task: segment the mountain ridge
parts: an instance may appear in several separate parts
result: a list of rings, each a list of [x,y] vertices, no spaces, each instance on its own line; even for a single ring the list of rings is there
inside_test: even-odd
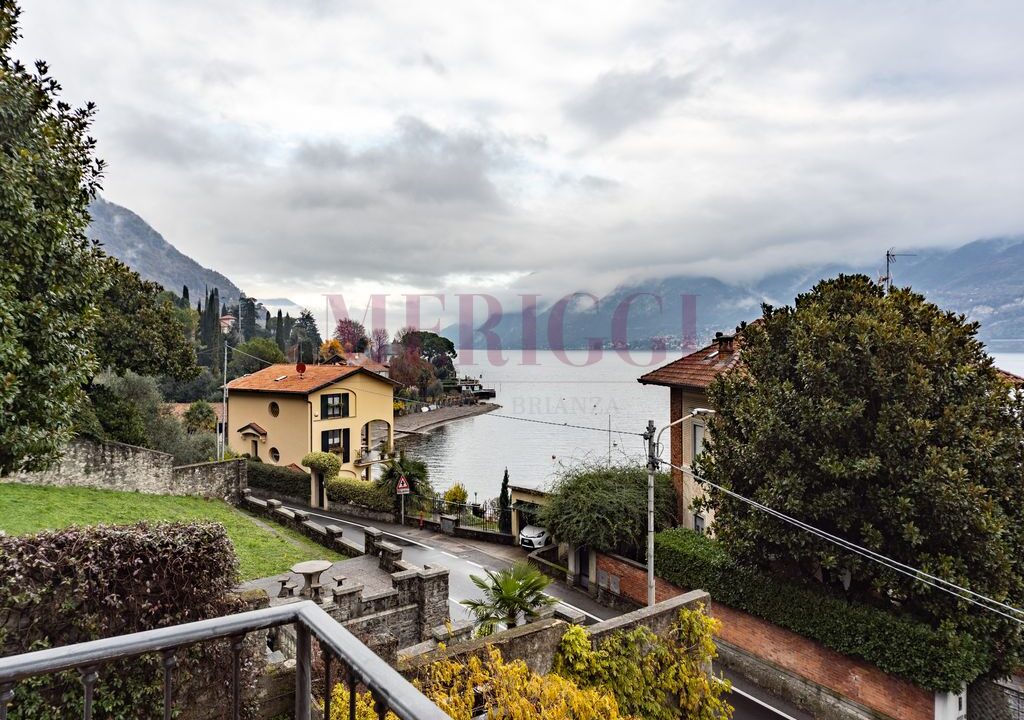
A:
[[[242,292],[231,280],[219,272],[203,266],[176,248],[134,211],[98,196],[88,207],[92,220],[87,232],[88,237],[98,240],[106,253],[118,259],[140,274],[145,279],[154,281],[176,294],[180,294],[183,286],[189,286],[191,298],[202,298],[206,289],[218,288],[221,299],[228,303],[237,302]]]

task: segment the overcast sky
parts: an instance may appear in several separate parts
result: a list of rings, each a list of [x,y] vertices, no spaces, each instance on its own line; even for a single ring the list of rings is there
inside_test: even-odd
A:
[[[24,59],[46,58],[71,102],[97,101],[99,153],[109,162],[104,195],[137,212],[183,252],[229,276],[249,294],[322,304],[321,293],[494,291],[560,294],[582,287],[599,293],[626,279],[691,272],[746,279],[799,262],[879,258],[887,246],[956,245],[981,237],[1024,233],[1024,3],[1015,2],[538,2],[365,2],[230,0],[23,0],[23,38],[14,53]]]

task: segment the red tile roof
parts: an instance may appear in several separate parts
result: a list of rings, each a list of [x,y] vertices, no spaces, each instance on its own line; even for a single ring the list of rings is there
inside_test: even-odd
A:
[[[705,390],[717,376],[736,367],[739,363],[742,336],[738,333],[733,340],[733,349],[731,353],[721,353],[718,340],[692,353],[641,376],[638,381],[643,384],[701,390]],[[1001,378],[1018,387],[1024,386],[1024,377],[996,368],[997,372]]]
[[[236,432],[243,433],[250,430],[262,436],[267,436],[267,431],[261,426],[254,422],[250,422],[237,430]]]
[[[308,394],[338,381],[347,376],[362,373],[370,375],[384,382],[394,385],[399,385],[391,380],[360,366],[342,365],[308,365],[302,375],[297,372],[295,366],[290,364],[275,364],[253,373],[233,380],[227,386],[229,391],[238,391],[301,394]]]
[[[192,403],[168,403],[164,404],[164,409],[177,419],[182,419]],[[216,415],[218,423],[224,421],[223,405],[219,402],[210,404]]]
[[[1015,374],[1001,369],[997,367],[996,370],[997,374],[1003,379],[1016,386],[1020,386],[1024,385],[1024,377]]]
[[[718,340],[696,351],[641,376],[638,380],[642,384],[705,390],[717,376],[732,369],[738,364],[741,346],[741,336],[737,334],[731,341],[732,351],[725,351],[720,349]]]

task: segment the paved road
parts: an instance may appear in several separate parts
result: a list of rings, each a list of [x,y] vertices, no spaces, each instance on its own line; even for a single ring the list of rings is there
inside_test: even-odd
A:
[[[403,548],[403,559],[418,565],[441,565],[449,568],[450,614],[453,620],[471,619],[470,613],[459,601],[480,598],[482,593],[472,582],[471,575],[483,575],[483,569],[498,570],[508,566],[516,560],[525,560],[527,553],[522,548],[469,542],[428,531],[419,531],[396,525],[376,523],[372,526],[385,532],[385,539]],[[558,583],[551,583],[547,592],[568,607],[584,613],[588,624],[616,616],[620,613],[601,606],[586,594]],[[313,518],[343,526],[344,537],[359,545],[364,544],[363,523],[336,515],[304,510]]]
[[[484,568],[498,570],[518,560],[525,560],[527,553],[521,548],[474,542],[429,531],[376,522],[372,525],[383,532],[387,541],[403,548],[403,559],[418,565],[431,564],[449,567],[449,610],[453,620],[470,619],[471,615],[460,601],[480,597],[481,593],[472,582],[470,575],[481,575]],[[735,687],[729,701],[735,707],[734,720],[814,720],[811,716],[766,693],[740,678],[725,672]],[[548,588],[548,593],[565,605],[584,613],[589,624],[622,614],[596,603],[590,596],[554,581]],[[363,529],[366,525],[360,521],[300,508],[312,517],[327,524],[342,525],[345,538],[359,545],[364,543]]]

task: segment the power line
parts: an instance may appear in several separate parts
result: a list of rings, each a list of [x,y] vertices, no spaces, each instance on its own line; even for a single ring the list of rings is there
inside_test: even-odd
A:
[[[507,415],[491,412],[484,416],[507,419],[566,428],[580,429],[598,432],[606,435],[611,432],[621,435],[633,435],[642,437],[642,434],[614,429],[602,428],[549,421]],[[277,364],[239,350],[237,347],[224,343],[234,351],[238,353],[269,365]],[[391,396],[399,402],[406,402],[428,406],[430,403],[422,401]],[[386,396],[387,394],[363,389],[362,392]]]
[[[565,428],[571,428],[587,430],[598,432],[606,435],[612,432],[622,435],[633,435],[643,437],[641,433],[630,432],[614,429],[610,431],[606,428],[601,428],[549,421],[535,419],[501,414],[492,412],[484,415],[488,417],[494,417],[532,423],[555,426]]]
[[[823,539],[918,581],[997,614],[1019,624],[1024,626],[1024,610],[1014,607],[908,565],[834,535],[719,485],[693,473],[690,469],[674,465],[670,462],[659,459],[660,463],[688,474],[696,480],[786,522],[794,525]],[[993,605],[1009,610],[1016,615],[1011,615],[996,609]],[[981,599],[985,602],[979,602],[973,598]]]

